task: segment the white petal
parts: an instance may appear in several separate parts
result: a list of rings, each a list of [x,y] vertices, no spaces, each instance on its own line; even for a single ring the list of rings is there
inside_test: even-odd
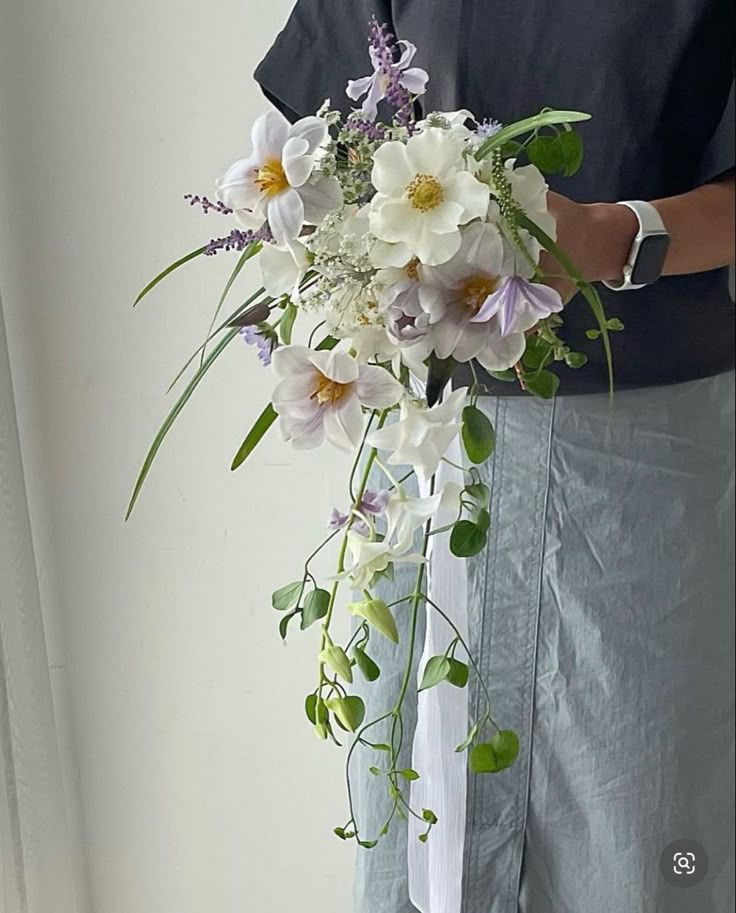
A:
[[[438,178],[442,178],[450,171],[464,167],[462,142],[449,131],[439,128],[429,128],[422,133],[411,137],[407,143],[406,150],[407,158],[414,172],[418,174],[432,175]]]
[[[444,182],[445,198],[462,205],[465,211],[463,222],[468,222],[475,218],[484,218],[487,213],[490,197],[490,190],[488,186],[479,181],[468,172],[458,172],[450,177]]]
[[[357,396],[351,393],[343,397],[336,407],[324,409],[325,430],[328,440],[336,446],[342,449],[350,449],[359,445],[362,438],[365,423],[365,419]]]
[[[348,353],[333,350],[329,351],[310,351],[309,357],[310,363],[327,378],[339,384],[351,384],[358,380],[359,372],[359,366],[357,361]]]
[[[264,244],[258,258],[261,268],[264,287],[270,296],[276,297],[293,292],[303,273],[303,269],[292,250],[280,248],[271,244]],[[303,251],[303,246],[299,245]]]
[[[526,338],[523,332],[502,337],[497,333],[493,334],[486,345],[477,355],[477,360],[487,371],[502,371],[512,367],[519,361],[526,347]]]
[[[406,40],[400,40],[398,43],[401,50],[401,54],[399,60],[395,65],[398,70],[405,70],[410,65],[416,55],[417,49],[413,43]]]
[[[410,248],[404,243],[390,243],[383,241],[377,240],[371,250],[370,258],[373,265],[378,268],[388,268],[390,267],[401,268],[405,267],[412,259],[412,253]]]
[[[408,200],[383,197],[378,205],[371,209],[370,220],[371,231],[381,240],[388,242],[405,242],[413,249],[416,236],[422,231],[423,214],[412,206]]]
[[[291,419],[280,416],[279,423],[283,437],[297,449],[313,449],[321,445],[325,438],[324,410],[316,409],[308,418]]]
[[[459,251],[461,244],[461,232],[457,230],[451,233],[443,234],[437,234],[425,231],[415,243],[414,247],[417,255],[424,264],[432,266],[441,265],[451,259]]]
[[[367,365],[361,365],[358,380],[355,387],[358,397],[363,404],[371,408],[380,409],[388,408],[394,405],[400,400],[404,393],[402,385],[383,368]]]
[[[288,346],[279,346],[274,352],[272,358],[272,367],[278,377],[289,378],[296,374],[313,375],[314,369],[310,357],[312,353],[306,346],[290,345]]]
[[[291,187],[268,201],[267,215],[272,234],[279,244],[284,245],[297,238],[304,224],[304,205],[298,192]]]
[[[389,142],[380,147],[375,154],[371,180],[374,186],[380,193],[392,196],[399,196],[403,194],[415,176],[416,172],[410,165],[407,154],[407,147],[398,142]]]
[[[292,136],[286,143],[283,150],[282,163],[288,183],[293,187],[300,187],[310,176],[314,167],[314,159],[309,153],[309,145],[305,139]]]
[[[402,74],[400,80],[401,85],[412,95],[422,95],[426,92],[426,88],[429,80],[429,75],[425,70],[418,68],[408,68]]]
[[[246,159],[233,163],[223,177],[216,181],[217,198],[226,205],[234,210],[254,208],[260,198],[260,190],[255,182],[257,175],[257,167],[253,159]]]
[[[356,101],[369,91],[376,79],[376,74],[355,80],[349,80],[346,93],[351,100]]]
[[[290,138],[303,138],[308,143],[308,150],[310,154],[314,153],[317,149],[325,143],[328,137],[328,128],[326,122],[321,118],[314,116],[309,116],[298,121],[290,128],[289,135]]]
[[[274,109],[259,117],[255,122],[252,129],[252,138],[255,159],[261,164],[273,160],[280,161],[281,153],[289,133],[290,125],[288,120],[279,112]]]
[[[424,214],[424,220],[426,225],[429,230],[435,233],[442,234],[453,232],[457,230],[459,225],[464,221],[464,211],[462,206],[455,202],[445,201],[434,209]]]
[[[304,208],[304,219],[309,224],[318,224],[323,221],[327,214],[340,208],[343,203],[343,196],[341,188],[337,180],[332,178],[324,178],[314,183],[308,183],[298,188],[298,193],[302,200]]]

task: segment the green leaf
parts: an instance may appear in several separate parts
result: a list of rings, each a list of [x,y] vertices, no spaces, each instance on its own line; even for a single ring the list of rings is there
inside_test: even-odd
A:
[[[328,712],[324,702],[315,693],[308,695],[305,701],[305,710],[308,720],[314,725],[323,724],[327,722],[328,716]]]
[[[525,367],[533,370],[539,369],[548,363],[551,355],[552,345],[536,334],[529,337],[526,342],[526,347],[522,359],[523,363]]]
[[[357,665],[367,682],[374,682],[380,677],[381,673],[380,667],[360,648],[356,647],[353,652]]]
[[[185,388],[175,405],[166,418],[155,438],[149,450],[135,484],[125,518],[127,520],[130,516],[158,452],[175,421],[201,381],[219,356],[230,342],[238,335],[238,329],[231,329],[211,351]]]
[[[565,364],[572,369],[579,369],[588,363],[588,358],[585,354],[576,352],[570,352],[565,355]]]
[[[451,357],[439,359],[433,352],[427,360],[428,374],[426,384],[426,393],[427,403],[429,407],[436,405],[440,400],[444,390],[459,366],[459,362]]]
[[[490,527],[490,515],[487,509],[480,509],[475,516],[475,522],[478,527],[483,533],[487,533]]]
[[[589,120],[591,115],[579,112],[559,110],[548,110],[536,115],[506,126],[490,137],[479,147],[475,154],[476,159],[480,161],[486,157],[496,148],[501,148],[509,141],[520,135],[526,134],[547,126],[553,126]]]
[[[458,688],[465,688],[468,683],[469,677],[469,668],[467,664],[453,658],[449,658],[450,668],[446,678],[449,683]]]
[[[204,360],[204,352],[207,340],[211,335],[218,317],[230,291],[240,273],[247,262],[261,251],[262,247],[262,242],[252,242],[241,253],[228,279],[219,299],[209,326],[202,349],[202,357]]]
[[[332,350],[338,345],[339,339],[330,335],[328,335],[320,341],[316,347],[316,351],[321,351]]]
[[[358,841],[360,846],[365,849],[372,849],[376,847],[379,841],[376,840],[372,840],[368,841]]]
[[[279,335],[284,345],[290,345],[292,340],[292,333],[294,324],[298,313],[295,305],[290,301],[287,306],[278,328]]]
[[[207,248],[204,246],[184,256],[170,265],[159,274],[150,282],[145,287],[136,298],[133,306],[135,306],[154,288],[164,279],[174,271],[183,265],[203,254]]]
[[[451,671],[451,662],[446,656],[434,656],[427,661],[423,674],[419,690],[422,691],[427,690],[446,680]]]
[[[472,463],[479,464],[485,462],[490,456],[495,448],[495,431],[489,418],[476,406],[468,405],[462,411],[462,437],[466,452]]]
[[[301,614],[299,610],[295,610],[282,618],[279,624],[279,632],[282,640],[286,641],[288,632],[288,629],[291,622],[297,615]]]
[[[411,769],[406,769],[398,771],[398,772],[401,777],[405,780],[409,782],[413,782],[419,780],[420,776],[415,770]]]
[[[346,832],[344,828],[340,827],[333,828],[333,833],[343,841],[347,840]]]
[[[319,660],[328,666],[338,675],[351,684],[353,680],[351,663],[344,650],[340,646],[333,645],[326,648],[319,653]]]
[[[469,732],[465,740],[455,749],[457,753],[462,753],[470,746],[477,736],[480,729],[480,723],[476,722]]]
[[[393,643],[398,644],[399,640],[399,634],[393,614],[385,602],[381,600],[370,599],[347,605],[348,612],[354,616],[361,617]]]
[[[584,152],[583,141],[580,134],[571,129],[562,132],[557,138],[557,142],[562,161],[562,169],[567,177],[574,175],[580,168],[583,162]]]
[[[617,332],[621,331],[625,328],[623,323],[620,319],[616,318],[611,318],[606,321],[606,326],[609,331]]]
[[[488,506],[490,498],[490,490],[486,484],[478,482],[467,486],[465,490],[466,494],[480,505],[484,507]]]
[[[349,731],[354,732],[360,727],[365,717],[365,706],[361,698],[354,696],[350,696],[342,698],[333,698],[326,701],[327,706],[344,726]]]
[[[564,154],[559,144],[558,137],[541,135],[536,137],[527,145],[527,152],[530,162],[542,171],[548,173],[555,173],[562,170],[565,165]]]
[[[502,770],[512,766],[518,757],[520,749],[519,739],[516,733],[510,730],[503,730],[496,733],[491,740],[490,744],[493,745],[496,755],[496,760]]]
[[[602,334],[602,331],[598,329],[588,329],[585,334],[588,339],[592,340],[596,340],[600,338]]]
[[[496,371],[488,372],[490,376],[497,380],[507,383],[512,383],[517,381],[517,374],[511,369],[503,371]]]
[[[304,602],[301,626],[302,630],[305,630],[328,614],[330,602],[330,593],[322,589],[315,589],[308,594]]]
[[[422,809],[422,816],[423,820],[433,825],[438,824],[438,819],[436,815],[432,810],[428,809]]]
[[[460,520],[454,526],[450,536],[450,552],[457,557],[464,558],[472,557],[480,553],[486,545],[487,535],[477,524],[467,520]]]
[[[418,835],[418,840],[423,843],[425,844],[427,843],[429,838],[427,833],[422,833]]]
[[[301,594],[304,584],[302,579],[286,585],[280,588],[273,593],[271,599],[272,603],[272,607],[278,611],[286,611],[294,607],[297,603]]]
[[[377,767],[369,767],[369,773],[374,776],[379,776],[383,773],[381,769]]]
[[[386,752],[391,752],[392,750],[390,745],[382,743],[375,743],[371,746],[375,751]]]
[[[269,403],[258,418],[240,447],[231,465],[231,470],[235,470],[241,466],[254,450],[266,433],[274,423],[278,416],[271,403]]]
[[[490,742],[477,745],[472,749],[470,756],[470,768],[475,773],[496,773],[508,768],[514,763],[519,753],[519,740],[515,733],[509,730],[496,733]]]
[[[547,370],[541,370],[541,371],[531,374],[525,376],[525,384],[527,391],[540,398],[547,399],[551,399],[555,396],[560,384],[560,380],[558,376],[552,372]]]

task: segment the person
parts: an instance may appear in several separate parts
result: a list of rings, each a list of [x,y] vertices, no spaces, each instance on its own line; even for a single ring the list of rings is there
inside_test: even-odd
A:
[[[599,284],[608,317],[619,318],[625,329],[612,335],[616,396],[610,412],[603,347],[586,336],[592,321],[582,296],[573,296],[563,311],[565,341],[589,357],[584,368],[562,372],[560,391],[552,402],[524,395],[517,385],[492,382],[482,405],[496,426],[497,447],[482,476],[491,489],[492,530],[486,555],[467,562],[467,603],[473,649],[490,684],[497,717],[523,735],[517,765],[497,777],[470,778],[464,853],[462,913],[729,913],[733,908],[734,351],[735,312],[727,267],[734,259],[734,8],[730,0],[652,0],[642,3],[529,0],[524,5],[485,0],[301,0],[255,74],[267,97],[291,119],[315,112],[325,98],[346,109],[345,85],[364,70],[366,24],[374,16],[420,48],[415,63],[431,72],[423,113],[469,108],[479,117],[512,123],[547,106],[585,111],[593,116],[579,127],[586,149],[584,165],[573,177],[551,176],[549,200],[561,245],[588,279]],[[405,836],[394,829],[376,849],[359,853],[354,904],[358,913],[414,913],[407,886]],[[696,841],[703,879],[688,884],[666,875],[675,841]],[[649,263],[634,239],[669,234],[669,249],[649,247]],[[361,790],[367,815],[375,805],[367,786]],[[629,265],[644,287],[628,288]],[[384,704],[396,676],[386,675]],[[575,290],[558,279],[564,298]]]

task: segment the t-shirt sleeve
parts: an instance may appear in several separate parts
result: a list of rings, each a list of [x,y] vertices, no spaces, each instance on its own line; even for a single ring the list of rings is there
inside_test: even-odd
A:
[[[736,126],[734,103],[734,84],[732,83],[720,120],[705,151],[698,174],[698,184],[707,183],[735,170],[736,165],[736,144],[735,140]]]
[[[391,27],[390,0],[298,0],[286,25],[255,72],[255,77],[267,98],[291,120],[315,113],[326,99],[330,98],[333,108],[347,112],[352,105],[345,93],[348,80],[368,75],[373,69],[367,52],[370,24],[373,17]]]

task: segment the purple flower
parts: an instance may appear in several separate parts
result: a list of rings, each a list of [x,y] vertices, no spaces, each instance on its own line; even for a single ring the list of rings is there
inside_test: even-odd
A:
[[[277,344],[276,338],[266,334],[256,326],[250,326],[242,327],[239,334],[247,344],[256,346],[259,360],[264,367],[270,367],[272,353]]]
[[[474,323],[486,322],[494,316],[498,319],[500,333],[502,337],[531,328],[536,323],[563,309],[563,303],[559,294],[553,289],[545,285],[531,282],[519,276],[512,276],[505,279],[498,290],[489,296],[478,312],[470,321]]]
[[[424,94],[429,77],[423,69],[410,66],[416,53],[416,47],[408,41],[397,41],[385,25],[381,25],[374,19],[371,26],[369,53],[374,70],[372,75],[348,82],[347,96],[355,101],[366,95],[361,112],[370,120],[375,120],[379,102],[385,99],[398,110],[397,118],[404,126],[411,121],[413,97]]]
[[[493,136],[501,130],[503,126],[502,123],[494,119],[486,119],[478,125],[475,132],[477,136],[483,139],[486,139]]]
[[[188,201],[191,206],[199,205],[205,214],[214,211],[220,214],[230,214],[234,211],[220,201],[212,202],[206,197],[192,194],[186,194],[184,199]]]
[[[384,490],[377,492],[366,489],[358,509],[359,513],[378,515],[382,514],[385,510],[390,497],[390,492]],[[349,520],[349,515],[341,513],[337,508],[333,507],[327,527],[332,531],[337,531],[346,527]],[[357,518],[353,522],[352,529],[365,536],[369,531],[367,525],[364,520]]]
[[[265,225],[256,231],[249,230],[233,229],[229,235],[225,237],[211,240],[207,245],[205,251],[205,256],[212,256],[216,254],[221,250],[229,251],[231,250],[242,251],[250,244],[257,241],[270,241],[272,238],[268,225]]]

